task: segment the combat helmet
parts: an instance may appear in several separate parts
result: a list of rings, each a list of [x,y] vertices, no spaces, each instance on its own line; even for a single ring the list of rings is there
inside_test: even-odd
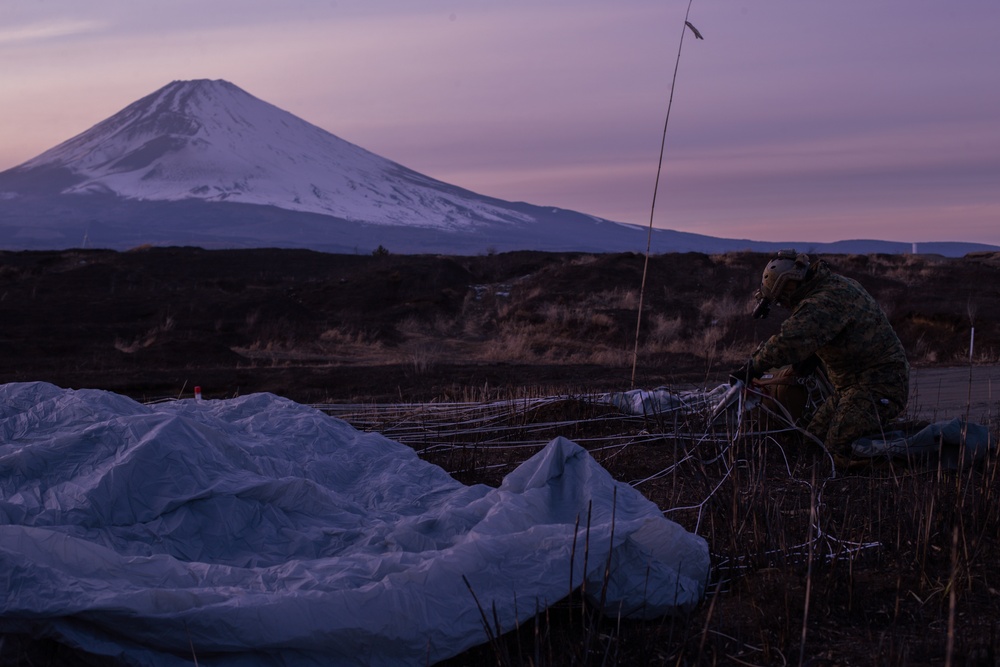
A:
[[[789,280],[800,281],[805,279],[810,263],[808,255],[799,253],[792,249],[786,249],[778,252],[776,256],[768,263],[763,272],[759,293],[760,297],[776,302],[779,300]]]

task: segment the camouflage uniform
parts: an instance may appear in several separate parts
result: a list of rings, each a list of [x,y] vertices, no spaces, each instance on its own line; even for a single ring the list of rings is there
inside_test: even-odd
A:
[[[788,300],[792,312],[782,325],[780,332],[764,342],[752,356],[752,363],[756,369],[768,369],[802,362],[814,354],[822,361],[834,391],[809,422],[807,430],[825,443],[832,452],[843,454],[849,453],[850,444],[861,436],[881,433],[885,424],[902,412],[909,397],[909,367],[903,347],[882,310],[868,292],[856,281],[832,272],[824,262],[817,262]]]

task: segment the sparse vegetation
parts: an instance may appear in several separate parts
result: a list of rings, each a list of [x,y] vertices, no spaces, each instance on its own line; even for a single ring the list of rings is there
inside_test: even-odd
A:
[[[48,378],[62,384],[88,383],[97,376],[112,389],[175,394],[178,365],[201,368],[201,384],[235,394],[250,385],[273,388],[305,402],[332,398],[364,377],[372,379],[361,395],[377,395],[380,381],[388,394],[430,399],[448,385],[455,368],[470,384],[520,382],[518,376],[552,375],[606,386],[627,381],[634,343],[643,258],[635,254],[505,253],[471,257],[327,255],[295,250],[206,251],[147,247],[140,252],[85,251],[0,253],[0,315],[4,324],[0,342],[6,357],[19,362],[0,370],[0,380]],[[747,317],[765,256],[749,252],[709,256],[697,254],[653,256],[650,261],[640,334],[637,382],[650,385],[720,376],[776,328],[782,317],[757,322]],[[971,325],[976,327],[973,363],[995,363],[1000,351],[1000,260],[983,253],[960,259],[915,256],[851,255],[828,257],[835,269],[862,281],[884,306],[915,364],[968,364]],[[419,370],[420,380],[399,385],[400,369]],[[284,380],[273,381],[280,368],[289,369]],[[355,374],[353,366],[382,369]]]
[[[580,398],[592,393],[627,389],[643,260],[639,255],[505,253],[474,257],[328,255],[299,251],[217,251],[147,248],[139,252],[78,251],[0,254],[0,382],[43,380],[66,386],[107,388],[142,399],[174,396],[199,383],[209,398],[268,390],[306,403],[371,404],[370,413],[347,416],[358,425],[406,441],[395,425],[424,426],[418,416],[390,419],[378,412],[378,402],[481,402],[510,408],[450,436],[446,427],[432,424],[412,446],[464,482],[495,484],[540,443],[560,434],[582,443],[619,480],[633,484],[675,520],[709,540],[715,567],[707,601],[687,617],[644,622],[601,617],[573,594],[518,629],[501,628],[496,641],[469,651],[449,664],[880,665],[997,665],[1000,629],[995,612],[1000,589],[1000,463],[994,458],[982,467],[949,472],[928,462],[878,467],[835,476],[821,450],[793,432],[772,431],[749,421],[737,430],[709,429],[695,417],[635,418]],[[762,322],[749,319],[749,301],[765,256],[737,252],[721,256],[675,255],[651,257],[640,337],[640,386],[715,382],[781,323],[780,313]],[[834,268],[860,280],[883,304],[915,365],[969,365],[970,327],[976,326],[973,365],[1000,362],[1000,255],[977,255],[955,260],[909,256],[830,256]],[[0,657],[27,655],[16,637],[0,643]],[[1000,407],[995,402],[987,426],[1000,438]],[[72,657],[48,644],[48,657],[72,665]],[[563,396],[531,407],[533,398]]]
[[[546,400],[529,390],[519,394],[478,393],[455,398],[480,402],[477,413],[464,401],[453,414],[438,404],[434,413],[414,406],[408,415],[398,405],[383,413],[377,405],[353,414],[330,408],[353,423],[407,443],[466,483],[498,484],[504,475],[557,434],[582,442],[615,478],[632,484],[665,510],[666,516],[707,538],[714,564],[708,597],[688,616],[642,621],[600,615],[575,592],[518,628],[490,628],[496,639],[444,664],[553,665],[788,665],[994,665],[1000,646],[995,609],[1000,582],[995,564],[1000,555],[1000,461],[995,457],[977,468],[946,470],[930,459],[836,472],[822,449],[796,433],[756,418],[709,427],[702,414],[672,413],[659,418],[629,417],[585,396]],[[994,435],[1000,430],[1000,411],[989,418]]]
[[[141,349],[147,348],[156,343],[158,337],[169,332],[174,328],[175,322],[172,316],[166,315],[161,322],[144,333],[128,341],[118,338],[115,339],[114,348],[127,354],[133,353]]]

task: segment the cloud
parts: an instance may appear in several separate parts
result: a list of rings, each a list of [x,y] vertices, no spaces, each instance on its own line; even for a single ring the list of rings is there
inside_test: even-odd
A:
[[[107,25],[103,22],[92,20],[65,19],[52,22],[42,22],[0,29],[0,47],[8,45],[16,45],[99,32]]]

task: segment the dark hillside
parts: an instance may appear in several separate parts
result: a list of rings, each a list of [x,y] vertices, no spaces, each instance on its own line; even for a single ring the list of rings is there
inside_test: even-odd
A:
[[[629,388],[644,259],[641,255],[513,253],[469,257],[325,254],[290,250],[207,251],[193,248],[150,248],[125,251],[0,252],[0,382],[45,380],[66,387],[101,387],[143,399],[191,395],[195,384],[211,399],[266,390],[302,402],[352,403],[325,407],[357,427],[403,441],[464,484],[494,485],[557,434],[583,444],[615,479],[636,487],[671,519],[705,537],[711,548],[712,580],[706,600],[686,616],[640,621],[601,616],[575,592],[524,624],[443,664],[788,665],[996,666],[1000,649],[996,612],[1000,550],[1000,461],[995,457],[955,472],[924,458],[839,470],[815,443],[752,410],[738,424],[705,422],[688,413],[636,417],[563,393]],[[751,298],[767,255],[742,253],[721,255],[677,254],[651,257],[643,303],[636,385],[643,387],[694,383],[713,387],[783,320],[780,309],[764,322],[750,319]],[[1000,368],[1000,253],[949,259],[934,256],[840,255],[826,257],[833,268],[861,281],[882,304],[920,372],[960,377],[961,405],[971,406],[972,372]],[[59,644],[10,632],[0,638],[0,664],[112,664]],[[997,434],[995,380],[985,379],[989,431]],[[920,401],[940,401],[944,384],[924,387]],[[974,365],[968,365],[971,328],[975,327]],[[433,400],[440,411],[421,405],[384,405]]]
[[[266,390],[302,401],[377,399],[428,400],[474,387],[533,386],[564,391],[618,389],[629,385],[644,258],[635,254],[560,254],[525,252],[466,257],[419,255],[336,255],[296,250],[205,250],[194,248],[147,248],[124,252],[85,250],[0,253],[0,382],[46,380],[63,386],[106,388],[139,397],[184,395],[197,384],[216,397]],[[636,382],[641,386],[720,379],[781,322],[780,310],[763,322],[750,319],[751,296],[768,256],[747,252],[712,256],[692,253],[652,256],[648,267]],[[831,266],[863,283],[884,306],[916,365],[968,363],[970,328],[974,325],[976,362],[1000,360],[1000,256],[986,253],[958,259],[902,255],[828,256]]]

